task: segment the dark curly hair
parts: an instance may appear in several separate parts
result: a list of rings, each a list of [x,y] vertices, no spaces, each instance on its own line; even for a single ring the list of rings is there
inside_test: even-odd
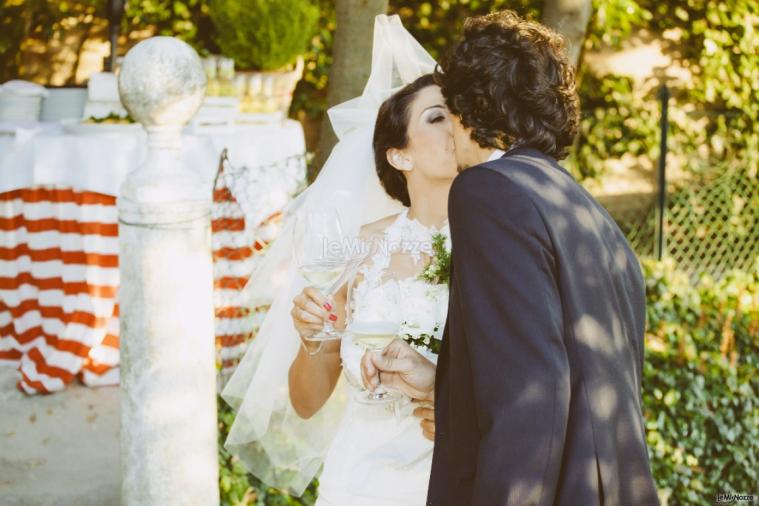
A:
[[[562,37],[547,27],[521,18],[511,10],[466,19],[464,26],[463,36],[451,49],[434,74],[436,82],[440,85],[449,110],[460,117],[463,127],[472,128],[472,137],[481,147],[504,148],[516,145],[532,147],[557,159],[565,158],[578,130],[579,116],[574,69],[567,58]]]
[[[375,125],[373,140],[373,146],[376,169],[381,183],[388,195],[399,201],[405,206],[410,206],[410,200],[406,179],[402,172],[391,165],[387,159],[387,151],[392,148],[403,149],[408,145],[408,130],[410,106],[419,91],[435,84],[432,74],[426,74],[402,88],[383,102],[379,109]]]

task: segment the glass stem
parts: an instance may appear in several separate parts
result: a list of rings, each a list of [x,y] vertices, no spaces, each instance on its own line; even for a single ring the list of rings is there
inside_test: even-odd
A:
[[[381,377],[378,370],[377,380],[378,378],[378,383],[377,387],[373,393],[374,397],[380,398],[387,392],[384,388],[381,383]],[[373,352],[376,355],[381,355],[383,350],[382,349],[376,350],[378,349],[374,349]]]

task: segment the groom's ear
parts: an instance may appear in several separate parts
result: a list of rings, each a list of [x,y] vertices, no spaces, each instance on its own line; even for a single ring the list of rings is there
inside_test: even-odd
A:
[[[404,154],[401,150],[395,148],[391,148],[387,150],[386,155],[388,161],[392,166],[398,170],[405,171],[409,171],[413,169],[413,164],[410,158]]]

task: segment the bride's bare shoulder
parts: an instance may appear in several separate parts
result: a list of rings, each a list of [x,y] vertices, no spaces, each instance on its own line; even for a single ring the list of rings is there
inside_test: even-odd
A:
[[[379,235],[383,234],[386,229],[395,221],[400,213],[391,215],[373,222],[363,225],[360,230],[360,236],[365,238]]]

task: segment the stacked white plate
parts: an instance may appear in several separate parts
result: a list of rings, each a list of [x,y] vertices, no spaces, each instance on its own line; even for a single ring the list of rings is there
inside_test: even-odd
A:
[[[42,86],[30,82],[17,80],[13,80],[0,85],[0,121],[36,121],[39,119],[42,101],[47,94],[46,89]]]
[[[82,117],[87,118],[103,118],[114,114],[118,116],[126,116],[127,112],[121,103],[118,88],[118,81],[117,77],[114,73],[106,72],[100,72],[91,75],[88,81],[87,90],[87,96]]]
[[[70,119],[80,120],[83,116],[85,102],[87,98],[87,88],[48,88],[49,95],[43,100],[40,118],[41,121],[54,122]]]

